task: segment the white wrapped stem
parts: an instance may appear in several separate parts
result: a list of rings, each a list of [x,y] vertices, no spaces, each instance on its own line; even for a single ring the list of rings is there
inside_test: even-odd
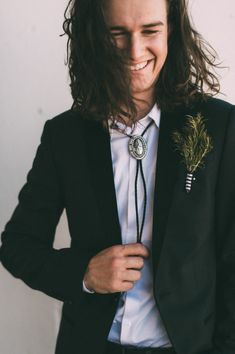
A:
[[[187,173],[186,180],[185,188],[187,193],[189,193],[191,191],[193,178],[193,174],[191,173]]]

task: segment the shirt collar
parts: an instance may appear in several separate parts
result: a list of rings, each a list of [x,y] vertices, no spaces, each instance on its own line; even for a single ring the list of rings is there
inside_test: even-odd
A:
[[[158,128],[160,127],[160,120],[161,112],[156,103],[155,103],[151,110],[150,111],[146,116],[147,118],[147,116],[151,118],[155,123]]]

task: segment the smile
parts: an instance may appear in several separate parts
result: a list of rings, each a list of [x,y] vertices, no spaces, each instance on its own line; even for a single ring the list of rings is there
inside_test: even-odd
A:
[[[129,67],[132,72],[137,71],[139,71],[145,69],[152,60],[148,60],[141,63],[137,63],[139,64],[129,66]]]

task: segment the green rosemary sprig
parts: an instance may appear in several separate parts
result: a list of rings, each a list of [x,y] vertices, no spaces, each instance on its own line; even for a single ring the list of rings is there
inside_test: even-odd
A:
[[[180,153],[182,157],[182,161],[186,167],[188,173],[194,173],[196,170],[204,165],[204,157],[213,149],[212,138],[208,134],[205,125],[205,121],[200,112],[196,116],[192,116],[188,115],[187,118],[186,124],[183,128],[181,133],[177,131],[173,133],[173,141],[175,142],[176,148]]]

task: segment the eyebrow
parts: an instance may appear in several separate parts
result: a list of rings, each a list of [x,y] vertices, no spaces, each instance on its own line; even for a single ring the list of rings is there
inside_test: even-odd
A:
[[[143,25],[142,27],[145,28],[149,28],[159,26],[164,26],[164,23],[160,21],[157,22]],[[111,25],[110,30],[126,30],[126,27],[124,26],[112,26]]]
[[[142,26],[145,28],[154,27],[158,26],[162,26],[165,24],[163,22],[159,21],[155,23],[152,23],[148,24]]]

